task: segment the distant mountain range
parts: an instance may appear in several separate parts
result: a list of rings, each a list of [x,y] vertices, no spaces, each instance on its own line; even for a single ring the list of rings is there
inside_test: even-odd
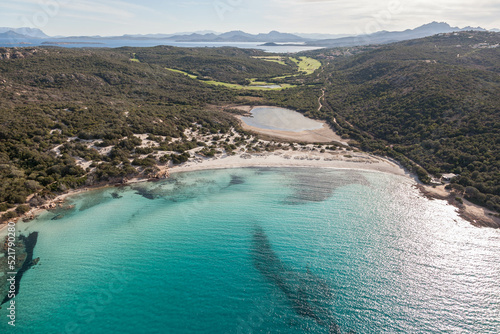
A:
[[[128,35],[107,37],[93,36],[76,36],[60,38],[58,39],[65,40],[99,39],[108,40],[126,39],[129,40],[149,40],[154,39],[171,41],[176,42],[232,42],[245,42],[262,43],[269,42],[290,43],[305,42],[311,40],[292,34],[286,33],[282,33],[275,31],[265,34],[258,34],[254,35],[240,31],[230,31],[232,32],[220,33],[220,34],[212,32],[204,33],[177,34],[173,35],[163,34],[135,35]]]
[[[177,42],[279,42],[283,43],[294,42],[304,42],[310,40],[293,34],[286,33],[282,33],[275,31],[271,31],[270,33],[253,35],[240,31],[232,31],[217,35],[212,33],[203,35],[197,34],[172,36],[170,39],[174,40]]]
[[[22,44],[26,40],[40,40],[49,44],[64,44],[69,41],[75,42],[92,40],[93,41],[120,40],[152,40],[176,42],[236,43],[240,42],[263,43],[267,45],[272,45],[301,43],[308,46],[325,47],[341,47],[372,44],[384,44],[401,41],[426,37],[441,33],[446,33],[470,30],[483,31],[487,30],[479,27],[467,27],[463,28],[453,27],[443,22],[433,22],[414,29],[408,29],[404,31],[382,31],[371,34],[354,36],[323,34],[294,34],[272,31],[266,34],[251,34],[240,31],[234,31],[223,33],[219,33],[211,31],[202,31],[193,33],[129,35],[107,37],[97,36],[48,37],[41,29],[27,28],[0,28],[0,41],[5,40]],[[499,32],[498,28],[490,31]]]
[[[443,22],[431,22],[433,23],[426,24],[414,29],[408,29],[404,31],[398,31],[394,32],[386,31],[382,31],[371,34],[346,37],[335,39],[330,39],[311,41],[307,42],[306,45],[328,47],[343,47],[363,45],[374,44],[385,44],[407,40],[422,38],[442,33],[447,33],[454,32],[475,30],[476,31],[485,31],[487,30],[479,27],[466,27],[464,28],[452,27],[448,24]]]
[[[351,34],[333,34],[315,33],[295,33],[293,34],[310,40],[319,40],[330,39],[334,39],[352,36]]]
[[[170,34],[163,34],[159,33],[155,34],[131,34],[123,35],[123,37],[139,38],[156,39],[161,39],[170,38],[174,36],[183,35],[198,34],[202,35],[209,34],[214,34],[218,35],[221,34],[221,33],[210,30],[202,30],[204,31],[186,32],[182,32]]]
[[[8,33],[12,32],[15,33],[19,35],[23,38],[36,38],[41,39],[50,38],[44,32],[39,29],[33,28],[29,28],[25,27],[21,28],[14,28],[0,27],[0,38],[10,38],[8,37],[2,37],[5,35],[2,35]],[[10,35],[6,35],[4,36],[8,36]]]
[[[8,32],[0,33],[0,39],[24,39],[28,36],[20,34],[13,31],[6,31]]]

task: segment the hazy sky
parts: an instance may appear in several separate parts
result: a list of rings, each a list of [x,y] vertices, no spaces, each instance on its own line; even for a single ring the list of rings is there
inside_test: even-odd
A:
[[[140,1],[114,0],[0,0],[0,26],[13,27],[29,26],[39,28],[49,35],[110,35],[183,32],[202,30],[212,30],[221,32],[233,30],[241,30],[252,33],[265,32],[276,30],[283,32],[326,33],[369,33],[381,30],[402,30],[415,27],[434,21],[447,22],[453,26],[481,26],[485,28],[500,28],[500,0],[389,0],[385,1],[363,0],[194,0],[175,1],[145,0]]]

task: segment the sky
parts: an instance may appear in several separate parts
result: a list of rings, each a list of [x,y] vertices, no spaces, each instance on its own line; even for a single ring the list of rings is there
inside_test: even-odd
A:
[[[383,30],[394,31],[417,27],[433,21],[446,22],[453,26],[480,26],[487,29],[500,28],[500,0],[386,0],[382,1],[368,0],[188,0],[177,1],[167,0],[144,0],[140,1],[116,0],[0,0],[0,26],[16,28],[21,27],[39,28],[50,36],[98,35],[107,36],[135,34],[189,32],[209,30],[221,32],[240,30],[250,33],[263,33],[275,30],[282,32],[297,33],[362,34]]]

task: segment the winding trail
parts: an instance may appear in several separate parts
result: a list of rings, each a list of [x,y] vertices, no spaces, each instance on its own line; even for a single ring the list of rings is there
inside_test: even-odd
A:
[[[325,90],[326,89],[322,88],[322,94],[318,99],[319,108],[318,106],[318,112],[320,112],[323,106],[322,102],[320,102],[324,99],[325,95]]]
[[[318,107],[317,111],[320,112],[324,105],[321,101],[325,101],[326,88],[326,84],[327,86],[329,82],[329,77],[331,74],[327,77],[325,79],[325,86],[322,88],[321,89],[322,94],[319,96],[318,101]],[[327,63],[327,65],[322,67],[321,72],[323,73],[326,66],[327,66],[331,63]],[[333,122],[338,125],[340,126],[337,122],[336,118],[333,118]],[[347,142],[345,142],[338,140],[343,144],[349,146]],[[319,78],[319,73],[318,76]],[[335,133],[337,136],[336,132]]]
[[[318,99],[318,106],[319,104],[317,111],[320,112],[323,107],[322,99],[323,101],[325,97],[326,87],[324,87],[321,89],[322,93],[321,95]],[[324,70],[326,66],[328,66],[330,64],[329,62],[324,66],[322,66],[321,71],[321,73],[324,73]],[[325,84],[328,84],[328,79],[326,79],[325,82]],[[320,73],[319,72],[317,76],[318,78],[320,77]]]

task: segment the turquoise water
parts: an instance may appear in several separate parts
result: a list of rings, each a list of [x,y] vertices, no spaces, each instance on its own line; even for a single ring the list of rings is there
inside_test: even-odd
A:
[[[300,113],[292,110],[276,107],[256,107],[251,110],[251,117],[242,117],[241,120],[248,125],[264,129],[298,132],[309,130],[317,130],[323,127],[322,123],[306,117]]]
[[[60,213],[47,213],[32,223],[18,225],[24,232],[39,231],[39,237],[33,255],[40,258],[40,264],[26,272],[21,282],[21,292],[16,298],[17,316],[15,329],[8,327],[5,306],[0,312],[0,332],[17,333],[329,333],[354,331],[358,333],[436,333],[500,333],[500,230],[475,228],[458,217],[453,208],[440,201],[431,201],[420,197],[409,179],[384,173],[314,169],[235,169],[177,174],[167,181],[93,191],[72,198],[73,210]],[[61,220],[50,220],[57,214],[65,214]]]

